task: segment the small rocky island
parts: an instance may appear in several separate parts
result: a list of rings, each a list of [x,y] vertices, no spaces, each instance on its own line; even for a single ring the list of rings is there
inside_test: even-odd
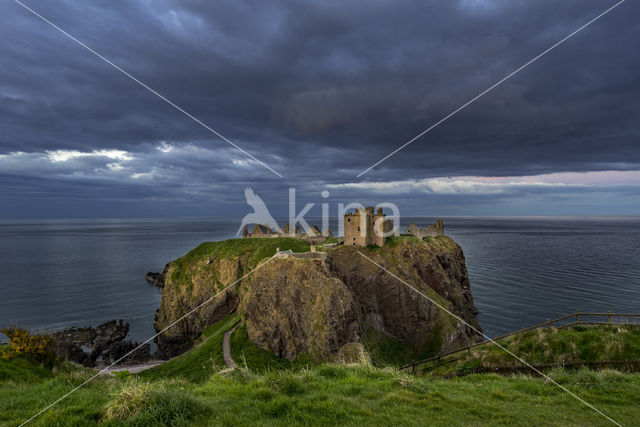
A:
[[[444,235],[444,226],[440,220],[426,232],[412,225],[409,233],[376,241],[365,234],[362,238],[354,238],[357,227],[386,227],[385,222],[375,220],[381,213],[370,208],[345,217],[345,237],[336,245],[336,238],[327,239],[327,245],[314,245],[318,236],[283,237],[278,235],[263,237],[247,234],[245,238],[203,243],[183,257],[169,263],[163,271],[147,278],[163,286],[161,303],[154,323],[156,330],[160,331],[231,284],[237,281],[230,289],[157,337],[158,357],[166,359],[174,357],[190,349],[206,327],[235,313],[240,314],[251,342],[279,357],[291,360],[304,355],[316,360],[326,360],[355,349],[365,355],[382,342],[391,342],[418,356],[458,348],[479,340],[479,334],[454,318],[361,255],[361,253],[479,329],[463,252],[454,240]],[[245,278],[251,270],[274,255],[273,259]]]

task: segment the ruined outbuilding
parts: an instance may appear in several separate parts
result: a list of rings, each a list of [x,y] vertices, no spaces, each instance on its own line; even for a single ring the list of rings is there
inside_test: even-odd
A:
[[[290,229],[289,224],[285,224],[281,231],[274,230],[267,225],[255,224],[253,229],[250,233],[247,225],[244,226],[242,234],[242,238],[268,238],[287,237],[300,238],[312,244],[317,244],[321,243],[329,237],[333,237],[333,233],[329,229],[324,234],[316,225],[312,225],[308,233],[302,233],[299,225],[295,225],[295,233],[290,233]]]
[[[444,224],[442,220],[437,219],[434,224],[423,228],[419,228],[415,223],[411,222],[406,230],[406,234],[414,235],[414,236],[419,238],[444,236]]]

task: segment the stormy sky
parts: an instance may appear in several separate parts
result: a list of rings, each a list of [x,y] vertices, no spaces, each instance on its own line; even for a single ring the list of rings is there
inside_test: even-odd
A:
[[[640,215],[640,4],[627,1],[377,167],[358,177],[361,172],[617,2],[601,0],[534,0],[370,1],[98,1],[22,0],[28,6],[281,174],[282,179],[11,0],[0,1],[0,218],[134,216],[238,216],[248,212],[243,189],[251,186],[277,216],[287,214],[288,188],[296,187],[299,205],[346,202],[394,202],[404,215]],[[329,199],[319,196],[326,189]]]

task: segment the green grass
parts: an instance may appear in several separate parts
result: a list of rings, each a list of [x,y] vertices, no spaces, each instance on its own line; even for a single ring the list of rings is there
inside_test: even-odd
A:
[[[148,382],[144,381],[128,381],[113,387],[112,399],[104,410],[100,421],[105,421],[109,424],[122,424],[146,426],[189,425],[198,418],[204,418],[210,414],[210,408],[204,398],[196,395],[193,391],[193,386],[185,382],[171,381]]]
[[[413,242],[420,242],[420,239],[412,235],[404,235],[398,236],[390,235],[392,236],[388,236],[385,240],[385,246],[389,246],[393,247],[406,241]]]
[[[398,368],[416,360],[421,360],[436,354],[436,349],[435,344],[440,342],[441,338],[437,333],[433,340],[422,348],[418,350],[400,340],[386,335],[372,327],[368,327],[363,336],[363,344],[369,355],[373,364],[379,367],[390,366]]]
[[[195,348],[179,357],[137,376],[98,377],[35,420],[34,425],[219,425],[223,424],[246,425],[336,424],[357,425],[422,425],[426,422],[436,425],[499,424],[532,425],[606,425],[607,421],[554,384],[543,379],[522,375],[504,377],[492,374],[479,374],[446,380],[438,377],[414,375],[391,368],[329,364],[314,365],[283,361],[250,343],[245,328],[239,327],[232,336],[232,354],[239,366],[249,366],[224,374],[221,348],[223,334],[240,320],[240,315],[234,314],[206,329],[202,340]],[[94,371],[79,368],[67,363],[54,370],[22,359],[0,361],[0,425],[17,425],[91,376]],[[530,361],[548,361],[550,356],[545,348],[550,348],[562,355],[574,354],[593,360],[616,357],[636,359],[640,344],[640,329],[629,327],[580,327],[567,330],[535,331],[506,341],[513,351],[517,351]],[[598,372],[584,369],[573,371],[555,369],[547,373],[554,380],[624,425],[633,425],[640,415],[637,397],[640,393],[640,375],[607,370]],[[380,353],[371,358],[398,362],[404,350],[393,343],[377,342]],[[502,357],[493,347],[478,348],[478,352],[493,357]]]
[[[4,360],[0,359],[0,425],[18,425],[38,412],[59,397],[65,394],[91,376],[94,372],[66,363],[55,369],[45,367],[24,359]],[[62,405],[38,418],[36,425],[80,425],[100,420],[102,407],[108,403],[109,395],[109,387],[102,377],[79,393],[72,394]]]
[[[291,361],[277,357],[271,352],[263,349],[250,341],[247,332],[246,326],[242,325],[231,335],[230,343],[232,357],[237,365],[241,367],[245,367],[253,371],[260,372],[271,370],[294,369],[311,366],[315,364],[310,357],[304,354],[298,356],[295,360]]]
[[[459,245],[453,239],[448,236],[426,237],[421,239],[412,235],[407,235],[393,236],[394,235],[386,237],[385,246],[389,246],[393,247],[405,242],[416,244],[419,244],[424,241],[434,248],[440,248],[450,250],[454,250],[459,248]]]
[[[176,286],[189,286],[188,267],[205,258],[216,258],[218,259],[236,256],[246,258],[246,267],[250,269],[255,267],[261,260],[273,256],[278,248],[283,251],[288,250],[295,252],[308,252],[310,245],[302,239],[282,237],[280,238],[244,238],[202,243],[182,257],[177,259],[172,262],[173,268],[169,282],[169,284]]]
[[[235,325],[241,319],[238,314],[234,313],[226,318],[206,328],[200,341],[194,348],[179,356],[162,364],[140,373],[140,376],[145,379],[154,380],[182,378],[194,382],[200,382],[208,378],[214,373],[225,367],[222,351],[222,342],[224,333]]]
[[[288,425],[297,424],[320,425],[453,425],[501,424],[506,425],[609,425],[606,420],[556,386],[541,379],[524,376],[503,377],[487,374],[448,380],[412,376],[392,369],[325,364],[307,369],[272,371],[258,373],[242,369],[229,374],[213,374],[204,381],[196,383],[184,380],[149,380],[130,377],[124,380],[103,377],[97,378],[53,407],[32,423],[37,426],[60,425],[223,425]],[[634,425],[640,415],[637,397],[640,393],[640,375],[620,373],[608,370],[597,372],[586,370],[575,372],[556,370],[549,374],[561,384],[624,425]],[[0,380],[0,425],[17,425],[83,381],[90,374],[79,370],[74,373],[57,374],[49,378],[24,381]]]
[[[323,246],[325,244],[330,244],[339,243],[339,238],[335,237],[328,237],[322,242]]]
[[[282,250],[286,250],[290,249],[294,252],[305,252],[309,250],[309,244],[302,239],[285,237],[280,237],[276,238],[245,238],[211,242],[204,242],[185,255],[184,258],[193,257],[202,257],[206,256],[223,257],[247,255],[251,255],[250,260],[257,262],[264,258],[274,255],[278,246]]]
[[[183,379],[196,383],[202,382],[226,367],[222,352],[222,344],[224,333],[232,328],[242,319],[238,313],[233,314],[207,327],[193,349],[171,360],[143,372],[138,375],[146,380]],[[254,371],[261,372],[268,370],[275,370],[299,368],[311,364],[311,359],[302,354],[292,362],[279,358],[249,341],[248,335],[245,325],[240,325],[231,336],[230,343],[232,357],[238,366],[245,366]]]
[[[531,364],[544,364],[586,361],[625,360],[640,360],[640,328],[632,326],[617,326],[578,326],[560,329],[552,328],[542,328],[500,340],[499,343]],[[457,361],[436,368],[430,372],[440,375],[477,368],[496,366],[509,366],[520,364],[512,356],[493,344],[486,344],[472,349],[470,354]]]
[[[494,375],[479,375],[449,381],[418,378],[395,371],[364,367],[347,367],[336,365],[323,365],[312,369],[283,373],[273,372],[261,375],[241,372],[231,376],[214,378],[196,390],[216,405],[215,417],[202,422],[213,424],[268,424],[283,425],[300,424],[323,425],[422,425],[426,423],[440,425],[492,424],[545,425],[569,424],[580,425],[605,425],[607,421],[557,387],[542,380],[527,377],[505,378]],[[559,371],[555,375],[560,382],[624,424],[634,422],[634,414],[640,414],[640,407],[634,404],[640,385],[640,377],[636,375],[624,375],[609,371],[598,373],[587,371],[571,374]]]
[[[41,381],[53,377],[52,369],[39,365],[35,365],[30,361],[25,358],[21,357],[16,359],[4,360],[0,364],[0,381]]]

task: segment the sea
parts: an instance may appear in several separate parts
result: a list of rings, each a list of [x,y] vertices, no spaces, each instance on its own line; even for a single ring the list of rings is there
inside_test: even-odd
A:
[[[123,319],[131,324],[129,338],[141,342],[154,335],[153,320],[161,299],[161,290],[145,281],[145,274],[150,271],[161,271],[166,263],[181,256],[202,242],[233,238],[239,227],[238,220],[203,218],[109,219],[0,220],[0,327],[18,325],[38,331],[49,332],[73,326],[94,326],[112,319]],[[455,239],[464,250],[475,304],[479,310],[478,320],[486,335],[496,336],[580,310],[584,312],[617,312],[640,313],[640,217],[444,217],[446,234]],[[434,223],[435,218],[403,218],[403,229],[410,221],[422,226]]]

